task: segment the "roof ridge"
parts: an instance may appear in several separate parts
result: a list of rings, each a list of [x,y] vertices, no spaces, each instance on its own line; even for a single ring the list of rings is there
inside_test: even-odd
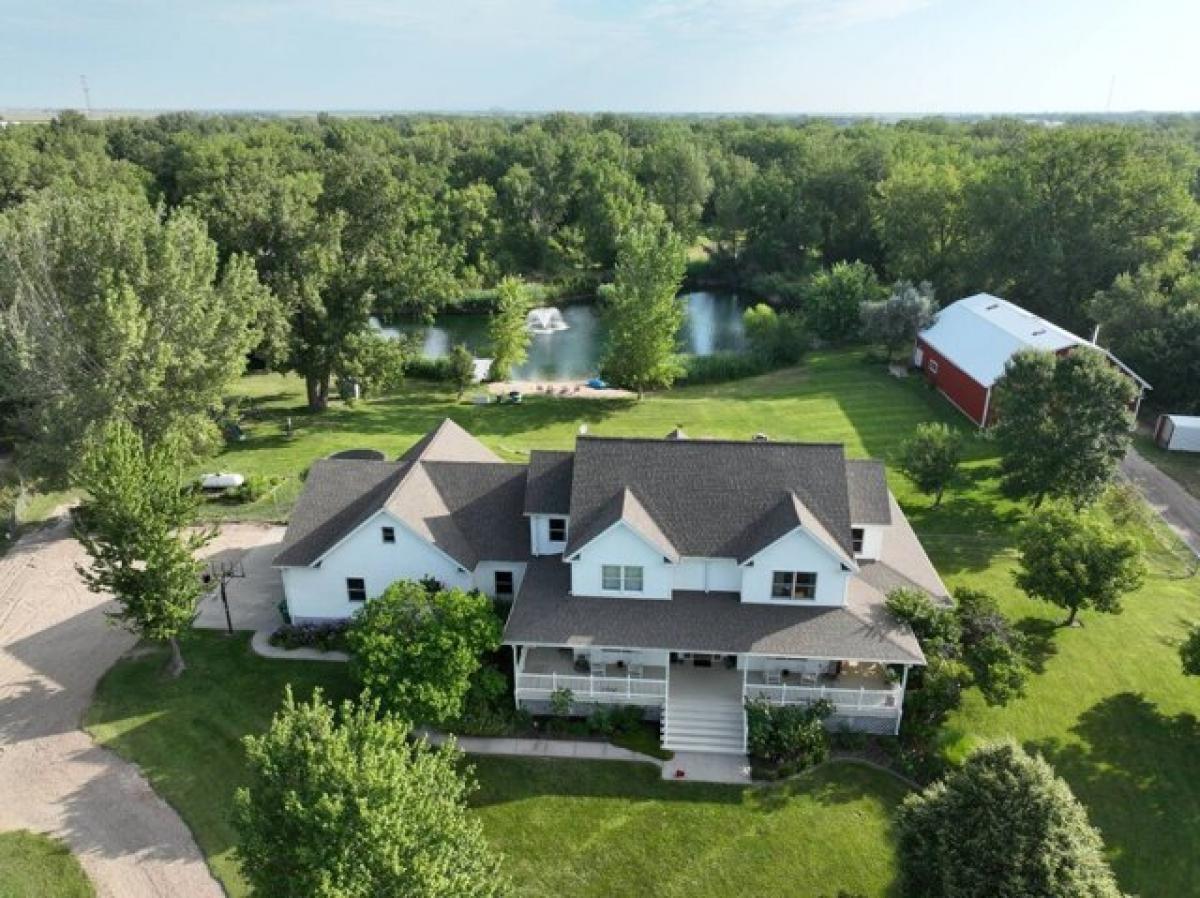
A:
[[[690,437],[685,440],[672,439],[666,437],[610,436],[591,434],[581,434],[576,437],[577,441],[627,442],[636,443],[655,443],[672,446],[681,445],[728,445],[749,446],[804,447],[845,448],[845,442],[817,442],[793,440],[778,440],[774,439],[758,440],[751,438],[740,440],[729,438]]]

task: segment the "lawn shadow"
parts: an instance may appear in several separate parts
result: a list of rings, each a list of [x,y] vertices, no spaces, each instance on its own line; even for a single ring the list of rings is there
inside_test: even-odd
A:
[[[1081,741],[1065,743],[1058,739],[1035,740],[1026,747],[1042,754],[1087,806],[1090,820],[1101,829],[1122,889],[1145,895],[1193,895],[1200,878],[1200,855],[1195,849],[1200,831],[1200,724],[1194,714],[1165,715],[1141,694],[1126,692],[1106,698],[1081,714],[1071,731]]]
[[[1058,653],[1055,636],[1061,628],[1057,622],[1034,616],[1028,616],[1016,622],[1014,626],[1024,637],[1023,655],[1030,669],[1035,673],[1043,673],[1048,660]]]

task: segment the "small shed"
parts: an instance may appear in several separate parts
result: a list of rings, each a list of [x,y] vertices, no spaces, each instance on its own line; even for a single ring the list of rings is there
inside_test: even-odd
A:
[[[1155,442],[1161,448],[1173,451],[1181,451],[1200,452],[1200,416],[1162,415],[1157,420],[1155,431]]]

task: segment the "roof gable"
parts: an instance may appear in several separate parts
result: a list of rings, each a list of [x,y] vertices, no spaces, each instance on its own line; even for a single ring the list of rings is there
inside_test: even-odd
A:
[[[740,564],[745,564],[792,533],[799,531],[815,543],[836,561],[850,570],[857,570],[857,565],[853,559],[795,493],[789,493],[763,518],[737,559]]]

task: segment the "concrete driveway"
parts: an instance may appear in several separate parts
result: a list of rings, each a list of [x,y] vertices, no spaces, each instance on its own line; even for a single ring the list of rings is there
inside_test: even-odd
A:
[[[157,796],[137,768],[99,746],[79,727],[99,677],[136,642],[130,634],[109,625],[104,614],[108,601],[87,591],[74,566],[87,560],[65,521],[20,540],[0,561],[0,830],[27,829],[59,836],[78,857],[100,895],[115,898],[220,898],[225,894],[208,869],[189,829],[167,803]],[[271,538],[270,528],[236,525],[224,528],[212,551],[239,552],[241,547],[262,545]]]
[[[283,596],[280,572],[271,566],[286,529],[277,525],[244,523],[223,526],[217,538],[200,553],[215,569],[232,568],[238,575],[228,580],[226,588],[233,629],[249,631],[273,630],[283,621],[277,607]],[[200,602],[195,626],[202,629],[224,630],[228,626],[218,588],[214,590]]]

